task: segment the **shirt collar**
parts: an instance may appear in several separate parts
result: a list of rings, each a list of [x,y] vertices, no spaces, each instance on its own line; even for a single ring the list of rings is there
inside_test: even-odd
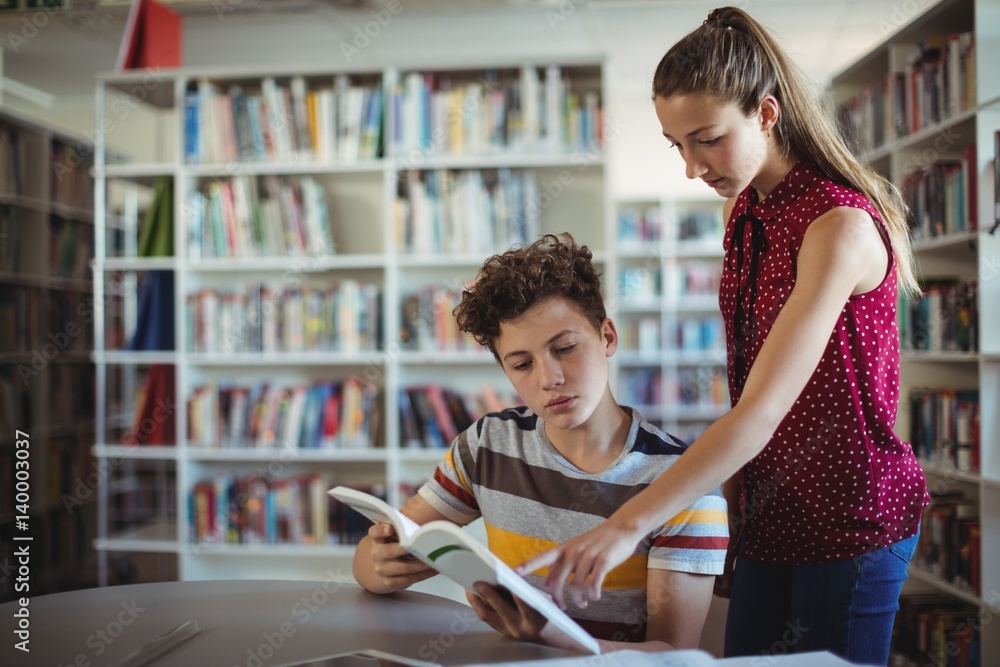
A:
[[[748,186],[748,204],[750,211],[758,220],[765,221],[776,218],[780,214],[803,194],[819,175],[815,168],[807,162],[799,161],[786,175],[769,195],[760,203],[757,192],[752,186]]]

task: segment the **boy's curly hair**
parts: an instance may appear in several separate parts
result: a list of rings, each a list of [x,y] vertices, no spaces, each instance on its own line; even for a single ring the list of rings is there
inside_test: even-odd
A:
[[[474,285],[463,291],[461,302],[453,311],[460,329],[472,335],[477,342],[489,348],[500,362],[495,345],[500,333],[500,324],[519,316],[536,304],[546,299],[559,296],[566,298],[577,306],[599,332],[606,317],[606,310],[600,288],[600,274],[592,263],[592,253],[586,245],[578,246],[570,234],[565,232],[557,236],[549,233],[527,247],[517,247],[487,259],[479,271]]]

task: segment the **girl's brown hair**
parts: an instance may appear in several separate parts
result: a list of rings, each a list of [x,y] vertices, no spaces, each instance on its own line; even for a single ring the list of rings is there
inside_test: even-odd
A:
[[[735,104],[748,117],[755,113],[766,96],[771,95],[780,103],[781,112],[773,129],[783,156],[809,160],[827,178],[865,194],[882,217],[896,255],[898,284],[902,294],[919,295],[907,223],[906,209],[898,189],[887,179],[863,164],[851,153],[832,120],[809,89],[804,76],[763,27],[742,10],[731,6],[713,10],[704,23],[675,44],[662,58],[654,74],[652,90],[654,99],[693,94],[709,95],[723,102]]]

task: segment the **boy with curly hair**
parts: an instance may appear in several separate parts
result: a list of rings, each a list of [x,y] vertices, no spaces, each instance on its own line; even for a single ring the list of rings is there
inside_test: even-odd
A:
[[[604,521],[615,509],[655,480],[688,446],[651,425],[634,409],[618,405],[610,390],[608,360],[619,344],[614,323],[607,316],[591,251],[567,235],[547,235],[531,245],[489,257],[455,311],[459,326],[492,352],[525,405],[487,415],[456,438],[433,476],[401,510],[418,524],[446,519],[462,526],[482,516],[490,550],[511,567]],[[718,491],[706,496],[647,536],[631,556],[605,579],[601,598],[582,608],[570,603],[566,612],[600,642],[603,652],[623,648],[657,651],[697,647],[711,598],[715,575],[722,573],[728,538],[726,502]],[[402,549],[390,525],[374,525],[355,551],[354,574],[360,584],[372,592],[385,593],[404,589],[437,573]],[[515,638],[567,648],[569,644],[533,609],[482,582],[468,599],[478,616],[500,632]],[[529,582],[542,589],[543,575],[530,574]]]

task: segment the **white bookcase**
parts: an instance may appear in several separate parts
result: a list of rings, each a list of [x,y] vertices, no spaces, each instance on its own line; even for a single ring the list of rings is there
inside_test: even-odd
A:
[[[994,183],[994,132],[1000,128],[1000,78],[996,77],[995,63],[1000,54],[1000,3],[995,0],[947,0],[932,7],[834,79],[832,89],[834,101],[839,104],[868,94],[862,91],[898,72],[906,73],[918,44],[933,37],[965,33],[972,37],[974,78],[970,99],[945,107],[939,119],[931,118],[905,133],[893,131],[891,123],[876,128],[873,113],[861,126],[860,150],[867,161],[900,186],[914,170],[947,161],[967,159],[966,178],[973,180],[978,194],[970,206],[979,229],[942,230],[934,236],[919,235],[913,240],[922,279],[951,278],[978,283],[978,348],[970,351],[904,350],[901,380],[901,402],[896,429],[904,439],[911,439],[911,418],[908,397],[913,388],[979,390],[981,419],[979,470],[965,471],[934,461],[923,460],[929,488],[935,493],[962,492],[980,517],[981,535],[978,557],[981,569],[981,585],[978,591],[954,583],[912,564],[906,592],[937,592],[978,609],[979,625],[968,623],[981,646],[981,665],[996,664],[1000,657],[1000,630],[988,620],[1000,609],[1000,423],[996,417],[1000,408],[1000,284],[997,279],[1000,237],[989,232],[996,221]],[[976,151],[973,159],[966,150],[972,145]],[[884,135],[873,141],[876,130]],[[960,64],[949,55],[949,63]]]
[[[552,113],[561,116],[562,98],[547,92],[546,78],[559,73],[581,108],[606,100],[602,61],[547,58],[537,61],[348,72],[320,69],[270,71],[221,69],[112,73],[98,77],[96,117],[106,130],[98,133],[94,171],[97,221],[120,217],[124,230],[115,237],[98,224],[94,266],[96,290],[121,287],[96,319],[97,443],[93,453],[110,472],[99,496],[99,553],[148,551],[174,558],[180,579],[350,577],[351,545],[195,543],[189,500],[195,484],[221,474],[286,476],[322,472],[327,483],[383,483],[389,502],[405,501],[403,485],[417,485],[428,477],[444,450],[403,447],[399,389],[432,383],[471,393],[488,385],[503,395],[513,393],[492,356],[477,349],[408,346],[399,336],[412,317],[401,312],[408,294],[431,286],[460,290],[489,254],[509,248],[509,236],[488,248],[448,247],[448,231],[435,242],[425,236],[435,229],[417,225],[411,234],[416,252],[407,248],[397,224],[400,192],[414,197],[411,184],[420,181],[426,198],[429,178],[486,180],[532,180],[535,186],[520,198],[531,205],[526,226],[535,233],[571,231],[579,242],[589,245],[603,264],[609,254],[610,204],[604,147],[566,140],[600,124],[581,113],[562,123],[561,137],[514,140],[515,132],[553,126]],[[291,91],[297,78],[310,92],[357,84],[382,92],[384,152],[369,158],[327,149],[283,159],[229,159],[192,161],[188,92],[201,91],[259,93],[265,79]],[[236,292],[253,282],[322,286],[351,279],[378,285],[381,329],[375,349],[336,348],[322,351],[195,352],[185,342],[191,318],[186,296],[205,289]],[[201,447],[187,441],[191,419],[186,406],[191,392],[209,382],[296,384],[358,376],[378,389],[375,446],[359,448],[301,448]],[[246,177],[260,184],[269,178],[307,178],[321,187],[336,252],[297,257],[203,258],[189,253],[189,231],[198,213],[191,196],[216,181]],[[169,364],[175,369],[176,405],[172,415],[177,442],[122,446],[119,434],[134,420],[136,391],[151,364]],[[176,350],[147,352],[122,351],[135,326],[137,294],[145,272],[156,268],[173,272]],[[136,258],[136,244],[157,178],[173,178],[173,256]],[[440,107],[424,102],[445,131],[429,131],[430,145],[421,147],[409,128],[415,106],[386,103],[395,87],[410,93],[431,78],[465,94]],[[520,95],[521,122],[508,127],[507,148],[474,134],[506,95],[508,106],[515,90]],[[107,142],[145,136],[148,155],[140,162],[118,164],[106,159]],[[471,131],[460,150],[441,149],[438,143],[461,127]],[[101,583],[109,581],[108,558],[101,558]],[[472,228],[459,210],[454,216],[464,232]],[[474,189],[466,192],[478,211],[483,206]],[[120,491],[137,487],[137,500],[128,500]],[[524,101],[537,95],[537,107]]]
[[[722,269],[723,199],[707,199],[652,197],[617,201],[614,235],[615,285],[611,308],[622,341],[615,358],[617,369],[617,396],[622,403],[632,404],[650,420],[688,442],[692,442],[706,426],[729,409],[725,370],[725,336],[718,304],[718,287]]]
[[[94,427],[94,368],[90,360],[92,299],[89,263],[93,251],[94,223],[90,170],[93,148],[82,140],[52,130],[13,113],[0,110],[0,428],[0,473],[5,491],[0,507],[0,541],[5,547],[0,559],[14,564],[18,538],[30,537],[31,566],[28,578],[5,576],[0,587],[0,601],[92,586],[96,578],[96,561],[91,543],[96,533],[96,506],[89,446]]]

